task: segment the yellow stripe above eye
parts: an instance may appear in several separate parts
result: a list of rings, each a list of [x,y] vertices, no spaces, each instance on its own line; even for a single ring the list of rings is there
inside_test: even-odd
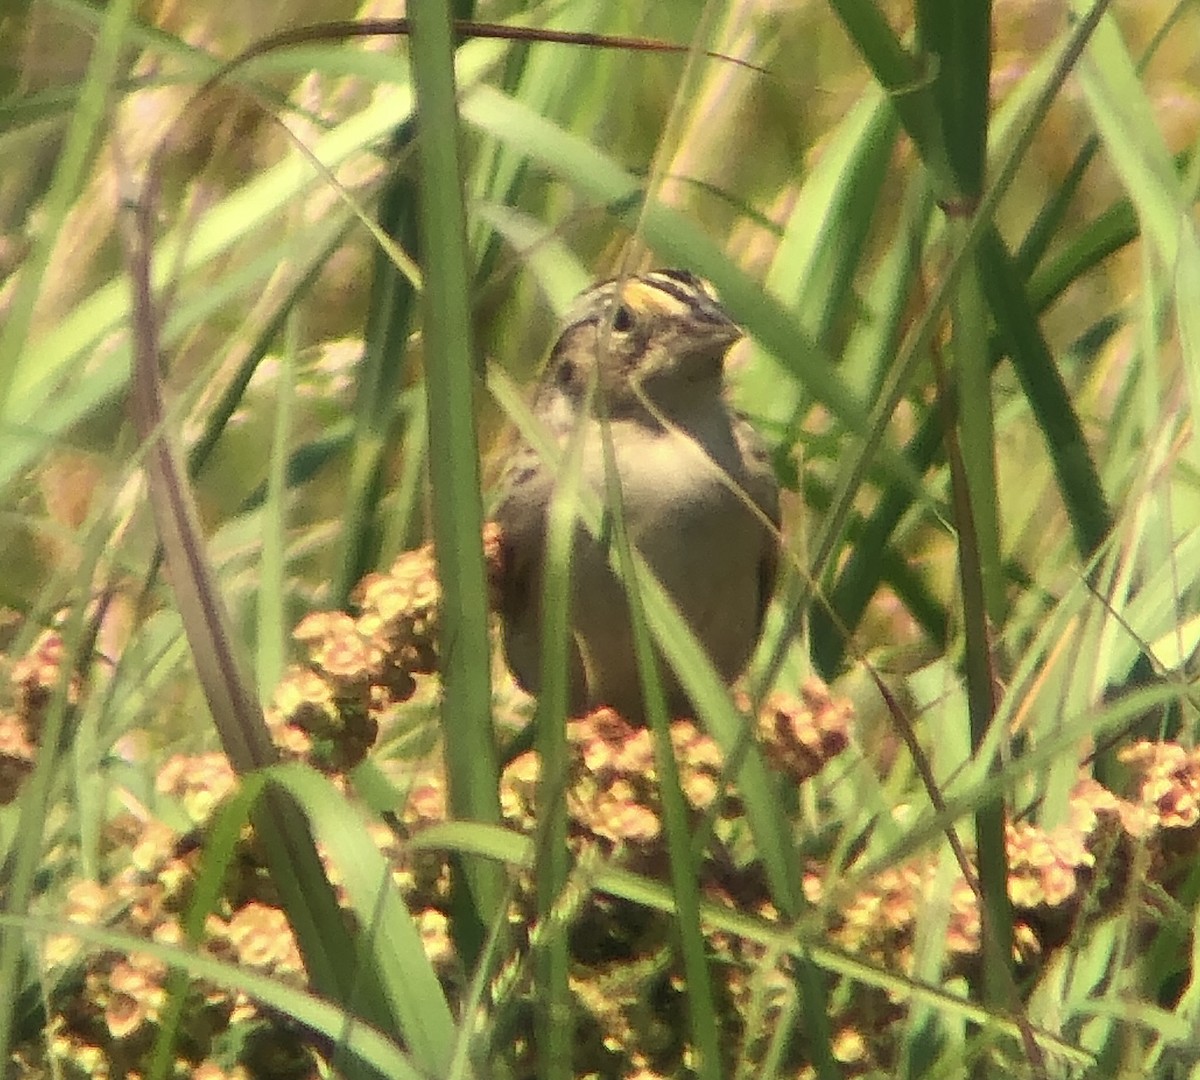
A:
[[[684,302],[677,297],[656,286],[652,280],[640,279],[630,279],[622,288],[622,300],[635,311],[641,313],[654,312],[670,316],[680,316],[688,314],[695,306]]]

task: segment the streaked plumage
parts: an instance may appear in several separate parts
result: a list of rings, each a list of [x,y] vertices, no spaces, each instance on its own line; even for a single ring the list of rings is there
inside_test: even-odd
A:
[[[577,422],[585,423],[582,466],[583,484],[603,499],[605,488],[599,405],[588,393],[592,379],[609,417],[629,534],[727,682],[739,676],[754,649],[776,571],[776,538],[746,502],[748,498],[775,526],[779,520],[778,489],[762,441],[724,399],[723,365],[727,350],[741,335],[705,282],[684,271],[664,270],[597,285],[582,295],[567,316],[538,388],[533,410],[564,449]],[[580,526],[572,566],[571,710],[576,714],[605,703],[637,723],[645,717],[623,588],[609,569],[607,549]],[[521,445],[507,462],[496,519],[501,528],[504,572],[500,590],[506,660],[520,684],[536,695],[540,678],[540,599],[547,510],[554,486],[553,474],[530,447]],[[672,713],[690,712],[688,700],[665,663],[661,667]],[[718,468],[742,494],[741,498],[720,478]]]

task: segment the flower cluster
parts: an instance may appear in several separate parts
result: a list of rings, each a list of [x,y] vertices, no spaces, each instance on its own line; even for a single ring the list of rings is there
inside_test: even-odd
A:
[[[59,630],[49,629],[41,632],[30,649],[12,664],[8,679],[13,711],[0,713],[0,805],[6,805],[15,799],[25,779],[32,770],[45,712],[60,681],[67,678],[66,699],[68,706],[76,705],[80,691],[80,680],[77,674],[64,672],[65,645]]]
[[[549,778],[536,751],[519,753],[503,768],[499,798],[506,826],[536,841],[550,798],[565,809],[575,870],[554,916],[569,934],[578,1059],[604,1075],[665,1077],[690,1068],[684,977],[677,958],[672,914],[598,888],[599,872],[612,867],[667,885],[672,857],[663,817],[664,751],[683,795],[699,888],[723,1034],[742,1068],[766,1054],[779,1017],[794,1007],[795,981],[791,952],[730,931],[719,914],[779,922],[738,783],[747,750],[762,754],[783,794],[811,781],[850,745],[853,707],[815,678],[791,694],[773,694],[757,706],[740,694],[747,746],[724,747],[688,718],[669,724],[669,752],[651,732],[604,708],[567,721],[563,775]],[[213,814],[238,786],[224,754],[169,757],[157,772],[157,795],[174,806],[173,828],[143,812],[121,814],[106,825],[106,851],[126,853],[105,881],[75,881],[57,914],[76,926],[118,931],[140,941],[187,947],[295,986],[307,986],[305,967],[250,826],[243,828],[216,907],[191,943],[183,930]],[[1065,941],[1083,916],[1098,918],[1122,901],[1134,849],[1156,883],[1188,870],[1200,837],[1200,752],[1165,743],[1138,743],[1121,754],[1135,781],[1126,799],[1081,776],[1065,811],[1049,824],[1033,815],[1007,823],[1008,892],[1016,918],[1015,959],[1028,970]],[[388,573],[367,578],[355,594],[358,612],[309,615],[294,631],[306,658],[283,679],[268,720],[283,751],[333,773],[338,790],[351,793],[345,772],[368,755],[382,726],[437,666],[439,592],[429,547],[399,558]],[[982,961],[980,907],[971,849],[964,867],[945,845],[933,845],[880,870],[866,872],[866,847],[834,860],[817,844],[807,851],[803,879],[810,930],[883,971],[913,973],[919,930],[940,919],[944,974],[975,972]],[[87,949],[78,933],[47,938],[43,950],[50,1007],[42,1050],[68,1075],[136,1075],[154,1046],[168,1011],[167,967],[151,952]],[[314,1039],[237,992],[194,978],[188,986],[176,1073],[217,1079],[247,1075],[307,1076],[326,1067]],[[451,937],[451,866],[446,854],[407,842],[447,818],[447,791],[440,763],[432,759],[408,764],[405,799],[391,824],[368,827],[410,909],[434,969],[452,1000],[460,1001],[470,984]],[[29,770],[46,705],[65,680],[63,640],[49,631],[10,670],[12,713],[0,723],[0,792]],[[900,1008],[896,992],[847,996],[834,1016],[833,1052],[848,1076],[888,1069],[894,1050],[882,1033]],[[532,1046],[537,993],[518,948],[508,980],[492,993],[513,1033],[515,1061]],[[531,953],[542,938],[534,870],[517,870],[508,913],[513,938]],[[29,1053],[23,1046],[14,1059],[18,1076],[40,1074]],[[241,1048],[235,1065],[217,1051],[233,1031]],[[794,1074],[805,1075],[803,1038],[793,1048]],[[499,548],[491,533],[485,539],[493,574]],[[81,689],[74,675],[64,684],[69,706]],[[331,883],[341,889],[331,860],[326,860]],[[902,827],[911,811],[894,811]]]
[[[290,668],[277,690],[267,717],[277,743],[288,756],[301,758],[328,772],[343,773],[362,760],[377,739],[380,721],[397,705],[410,699],[416,688],[416,677],[436,671],[439,589],[431,545],[400,555],[386,573],[368,575],[360,584],[353,597],[359,613],[323,612],[309,615],[300,622],[292,635],[306,653],[305,663]]]

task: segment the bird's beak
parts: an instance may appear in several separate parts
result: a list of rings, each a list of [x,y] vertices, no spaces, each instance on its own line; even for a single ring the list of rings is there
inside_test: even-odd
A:
[[[725,357],[731,347],[744,336],[743,330],[729,319],[718,322],[708,322],[691,328],[683,350],[688,356],[687,370],[696,378],[719,376],[722,371]]]

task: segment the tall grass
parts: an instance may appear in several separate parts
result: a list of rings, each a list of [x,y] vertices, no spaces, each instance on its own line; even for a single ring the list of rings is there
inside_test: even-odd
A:
[[[705,1075],[795,1075],[801,1056],[820,1075],[1157,1075],[1191,1066],[1196,1003],[1186,942],[1198,899],[1193,875],[1159,879],[1156,847],[1117,843],[1079,874],[1077,917],[1034,962],[1009,895],[1014,833],[1067,826],[1091,775],[1123,794],[1129,766],[1113,751],[1133,732],[1195,741],[1190,677],[1200,560],[1192,407],[1200,382],[1200,98],[1195,5],[1075,3],[1069,20],[1039,5],[839,2],[764,13],[745,5],[660,4],[642,12],[590,0],[520,11],[413,3],[411,37],[301,36],[222,70],[262,30],[213,5],[181,14],[60,0],[13,15],[16,74],[0,107],[5,285],[0,293],[0,438],[7,652],[22,656],[58,617],[65,653],[44,705],[36,766],[1,820],[0,1016],[0,1057],[46,1040],[44,1007],[79,970],[42,974],[49,936],[68,927],[73,882],[109,880],[131,853],[110,839],[124,815],[194,825],[181,801],[153,786],[161,759],[218,745],[247,776],[204,832],[196,887],[181,905],[179,942],[135,943],[110,916],[79,935],[85,956],[145,951],[177,972],[234,987],[321,1036],[338,1069],[361,1075],[574,1075],[594,1049],[572,1040],[578,915],[597,896],[670,921],[689,1053],[673,1065]],[[711,280],[750,341],[731,361],[732,393],[770,444],[786,500],[782,580],[747,687],[754,703],[817,672],[854,698],[859,723],[853,744],[798,792],[786,789],[688,629],[634,551],[619,544],[613,562],[633,590],[648,679],[660,656],[686,685],[732,785],[698,827],[690,826],[665,715],[654,724],[668,868],[629,870],[625,850],[589,863],[567,857],[565,685],[550,676],[538,709],[542,815],[527,837],[502,824],[499,745],[524,708],[492,659],[482,525],[506,428],[540,440],[522,395],[571,296],[591,278],[646,265],[682,265]],[[440,674],[389,716],[384,740],[344,783],[275,759],[262,718],[302,613],[345,607],[359,578],[430,535],[441,579]],[[196,949],[254,823],[312,983],[280,988]],[[922,859],[944,884],[961,872],[982,914],[981,962],[958,964],[950,888],[917,911],[902,973],[834,933],[855,896]],[[451,978],[375,841],[378,822],[403,819],[436,733],[452,820],[407,839],[406,855],[452,855]],[[598,527],[601,507],[572,494],[569,454],[549,543],[561,572],[547,575],[548,671],[565,631],[571,530]],[[744,836],[722,836],[761,876],[762,908],[725,906],[701,885],[728,807],[744,815]],[[690,51],[661,53],[537,41],[537,28],[668,40]],[[894,1039],[887,1065],[850,1053],[868,1003],[885,1013]],[[178,978],[152,1054],[157,1076],[170,1072],[186,988]],[[722,941],[756,956],[733,1027]],[[75,71],[49,68],[39,42],[61,24],[79,49]],[[475,36],[453,17],[529,27],[520,40]],[[536,897],[534,926],[515,925],[525,887]]]

